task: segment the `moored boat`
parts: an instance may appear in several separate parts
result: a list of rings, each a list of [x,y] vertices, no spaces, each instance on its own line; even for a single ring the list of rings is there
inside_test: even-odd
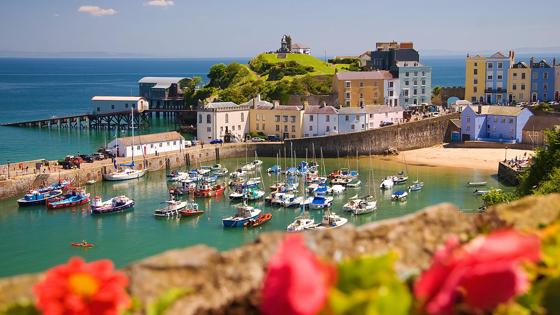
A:
[[[301,232],[310,229],[314,228],[317,225],[313,219],[305,215],[298,217],[292,223],[287,226],[287,231],[290,232]]]
[[[382,181],[380,185],[380,189],[385,190],[391,189],[394,185],[394,182],[392,178],[391,177],[387,177],[386,179]]]
[[[421,190],[424,186],[424,183],[422,182],[416,181],[411,185],[409,186],[409,190],[412,191],[417,191]]]
[[[69,191],[65,194],[48,200],[47,203],[47,207],[51,209],[56,209],[68,207],[72,207],[86,204],[90,202],[90,194],[83,189],[74,189]]]
[[[227,217],[222,220],[224,227],[243,227],[244,224],[250,220],[254,220],[261,214],[262,210],[246,205],[248,204],[244,204],[236,207],[236,212],[233,216]]]
[[[114,197],[106,201],[102,201],[101,197],[97,196],[95,197],[91,206],[91,215],[103,214],[116,213],[125,211],[133,208],[135,203],[133,199],[131,199],[124,195]]]
[[[477,186],[486,186],[487,184],[487,182],[485,181],[474,181],[472,182],[468,182],[468,186],[476,187]]]
[[[168,217],[175,216],[179,215],[179,211],[183,209],[187,206],[187,202],[186,201],[182,201],[176,200],[172,197],[171,196],[170,200],[163,202],[166,206],[155,210],[154,212],[154,216],[157,217]]]
[[[318,209],[322,209],[330,207],[332,204],[333,197],[327,196],[315,196],[312,201],[309,205],[309,209],[314,210]]]
[[[40,192],[36,190],[33,190],[28,192],[25,196],[17,201],[19,206],[29,206],[46,204],[48,200],[58,197],[62,194],[62,190],[53,190],[44,192]]]
[[[130,168],[126,168],[115,172],[103,174],[103,179],[107,181],[119,181],[136,179],[141,177],[145,175],[146,174],[146,170],[144,169],[138,170]]]
[[[393,201],[405,201],[408,195],[407,191],[403,190],[399,190],[399,191],[394,192],[391,197]]]
[[[256,219],[254,219],[250,220],[244,223],[244,227],[247,227],[254,228],[264,224],[268,222],[272,219],[272,214],[270,213],[267,213],[259,215]]]
[[[182,217],[190,217],[199,215],[204,213],[204,210],[199,209],[199,207],[197,203],[193,202],[189,202],[186,207],[185,209],[179,211],[179,213],[181,216]]]
[[[338,215],[333,212],[327,210],[324,214],[322,220],[320,224],[312,228],[313,229],[328,229],[340,227],[348,222],[348,219],[345,218]]]
[[[65,180],[60,180],[50,185],[49,185],[35,189],[40,193],[49,192],[49,191],[58,190],[64,190],[68,188],[72,182],[72,180],[68,179],[63,179]]]
[[[214,185],[210,183],[206,182],[200,182],[196,187],[195,192],[194,192],[196,197],[212,197],[224,195],[223,194],[225,190],[225,187],[219,184],[218,185]]]

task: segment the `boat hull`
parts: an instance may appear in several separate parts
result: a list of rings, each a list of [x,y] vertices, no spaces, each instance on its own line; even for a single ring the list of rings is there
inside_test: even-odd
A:
[[[140,170],[138,171],[133,173],[125,174],[117,173],[103,174],[103,179],[107,181],[120,181],[136,179],[141,177],[145,175],[146,174],[146,170]]]
[[[110,214],[124,212],[133,209],[135,202],[133,201],[130,202],[119,206],[113,207],[109,210],[100,209],[92,206],[91,209],[91,214],[93,215],[97,215]]]
[[[260,214],[260,213],[253,216],[247,218],[241,219],[233,219],[235,220],[229,219],[224,219],[222,220],[224,227],[228,228],[231,227],[242,227],[246,224],[245,223],[250,221],[251,220],[255,220]]]
[[[75,200],[69,201],[71,200],[63,200],[59,202],[47,202],[47,207],[51,209],[58,209],[62,208],[73,207],[86,204],[90,202],[90,198],[89,193],[87,196],[81,199]]]

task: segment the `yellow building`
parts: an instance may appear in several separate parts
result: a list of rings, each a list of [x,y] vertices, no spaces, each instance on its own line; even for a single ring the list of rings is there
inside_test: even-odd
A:
[[[518,103],[523,102],[529,102],[530,98],[531,80],[531,68],[524,62],[518,62],[511,67],[508,72],[508,87],[507,87],[509,102],[514,102]]]
[[[370,71],[366,72],[339,72],[334,76],[333,83],[333,89],[338,94],[338,105],[345,107],[354,107],[379,104],[385,104],[384,85],[385,80],[390,80],[394,78],[389,71]]]
[[[250,106],[249,113],[249,128],[250,132],[263,133],[266,135],[275,135],[283,139],[290,138],[299,138],[303,137],[303,132],[304,106],[279,105],[278,100],[272,103],[261,100],[259,95],[245,104]]]
[[[465,90],[465,100],[471,101],[473,103],[483,103],[485,99],[485,92],[486,70],[486,58],[479,55],[474,56],[467,56],[466,63]]]

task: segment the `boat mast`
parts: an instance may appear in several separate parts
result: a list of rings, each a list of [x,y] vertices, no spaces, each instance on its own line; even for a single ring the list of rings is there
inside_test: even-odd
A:
[[[132,140],[132,162],[134,162],[134,106],[131,106],[131,122]]]

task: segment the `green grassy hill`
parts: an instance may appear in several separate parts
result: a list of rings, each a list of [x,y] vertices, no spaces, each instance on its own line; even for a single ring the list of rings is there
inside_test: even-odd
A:
[[[305,66],[309,66],[313,67],[314,71],[309,74],[314,75],[330,75],[334,74],[336,69],[341,70],[345,70],[349,65],[341,64],[335,65],[327,63],[320,59],[316,57],[310,55],[300,54],[285,54],[286,58],[282,58],[280,59],[276,53],[266,53],[258,55],[255,59],[261,58],[268,63],[272,64],[277,63],[289,61],[294,61],[301,65]]]

